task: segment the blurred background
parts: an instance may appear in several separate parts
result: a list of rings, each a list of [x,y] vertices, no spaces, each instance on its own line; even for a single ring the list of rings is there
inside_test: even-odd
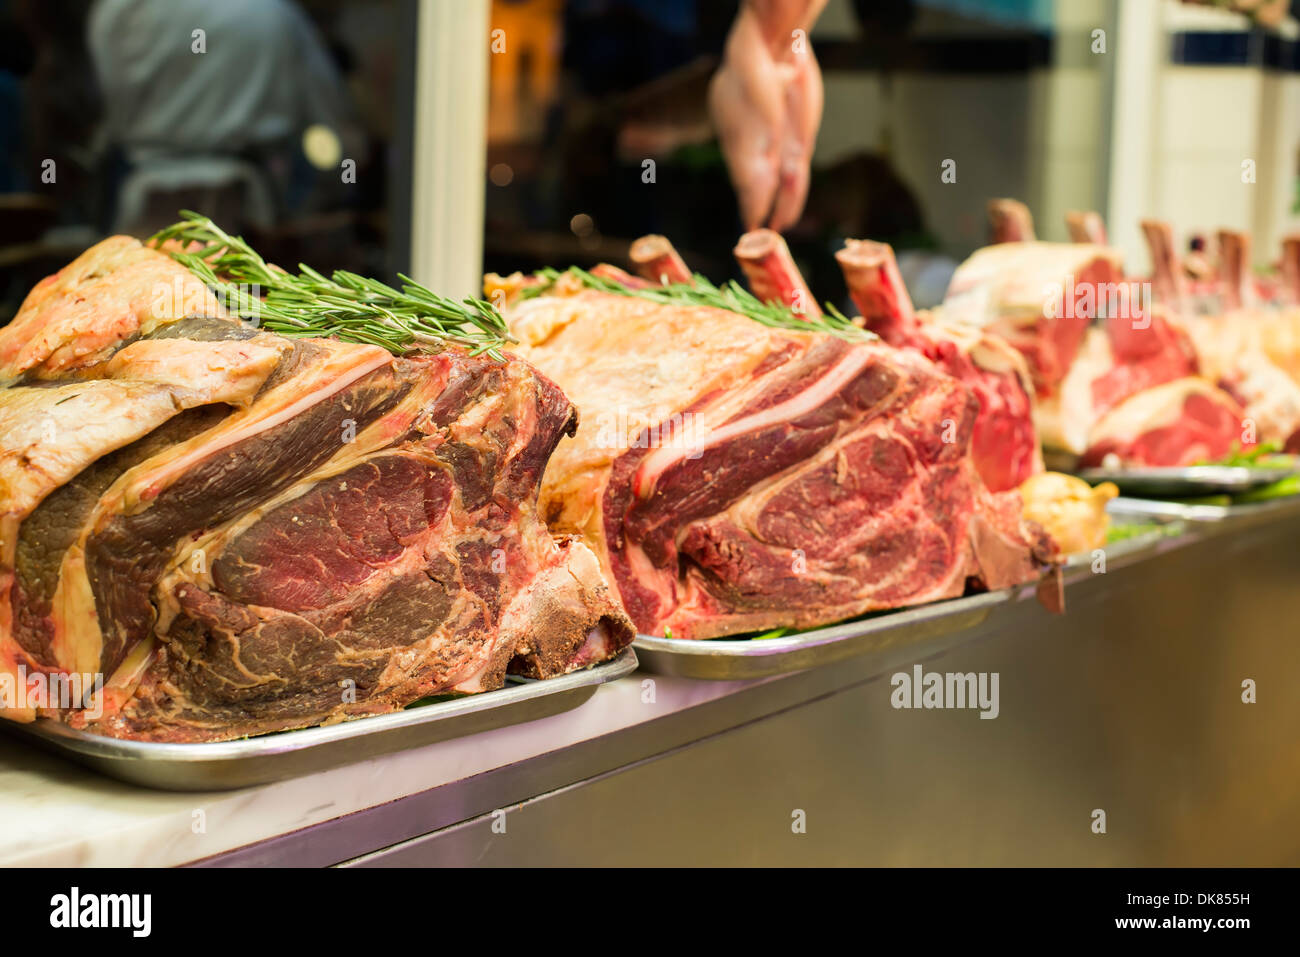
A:
[[[252,239],[268,259],[387,275],[409,267],[411,128],[417,3],[398,0],[0,0],[0,321],[10,318],[30,286],[105,235],[122,232],[144,237],[176,219],[180,208],[196,209]]]
[[[0,321],[7,321],[31,285],[109,232],[147,236],[183,207],[201,210],[247,236],[272,260],[392,276],[404,270],[448,293],[473,293],[479,273],[624,260],[629,241],[649,231],[670,235],[691,266],[718,279],[736,274],[729,252],[741,230],[733,192],[706,113],[706,92],[738,0],[0,0]],[[843,298],[832,252],[850,235],[892,242],[918,304],[937,302],[955,263],[988,240],[985,206],[990,197],[1013,196],[1030,205],[1040,238],[1065,240],[1064,211],[1098,209],[1135,272],[1146,267],[1138,217],[1171,219],[1181,240],[1224,226],[1252,231],[1257,266],[1273,261],[1283,235],[1300,230],[1300,0],[831,0],[811,35],[827,94],[807,209],[786,237],[819,296]],[[945,160],[955,161],[956,182],[940,178]]]

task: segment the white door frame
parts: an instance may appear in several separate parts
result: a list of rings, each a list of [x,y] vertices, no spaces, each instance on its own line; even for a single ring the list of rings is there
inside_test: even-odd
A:
[[[456,298],[481,294],[484,218],[490,0],[419,0],[418,13],[412,171],[411,276],[440,294]]]

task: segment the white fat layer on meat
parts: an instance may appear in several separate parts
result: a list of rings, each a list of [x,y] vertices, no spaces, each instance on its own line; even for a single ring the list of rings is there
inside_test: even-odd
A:
[[[1258,437],[1262,440],[1283,444],[1300,429],[1300,385],[1261,352],[1245,354],[1237,360],[1232,387],[1246,403],[1245,413],[1255,424]]]
[[[111,361],[107,378],[39,388],[10,387],[0,405],[0,547],[0,668],[12,673],[22,657],[12,638],[11,586],[20,524],[48,495],[97,460],[145,436],[183,410],[213,403],[245,405],[268,378],[280,354],[277,349],[229,343],[204,343],[184,351],[175,363],[161,364],[147,361],[151,351],[129,347]],[[58,621],[91,622],[96,620],[80,550],[64,558],[69,571],[82,577],[63,594],[53,596],[56,620],[55,662],[77,673],[94,673],[100,669],[89,650],[63,658],[68,642],[58,642]],[[216,368],[221,374],[196,374]],[[58,608],[71,617],[62,620]]]
[[[1077,357],[1055,393],[1039,400],[1034,407],[1034,424],[1044,447],[1082,454],[1088,447],[1090,433],[1098,417],[1095,410],[1092,389],[1093,382],[1115,364],[1108,335],[1102,328],[1094,326],[1088,329]]]
[[[1300,311],[1238,310],[1214,316],[1193,316],[1185,321],[1197,352],[1203,374],[1213,381],[1226,381],[1246,403],[1245,414],[1254,421],[1260,440],[1284,443],[1300,428],[1300,384],[1294,376],[1300,375]]]
[[[196,389],[174,383],[144,382],[122,379],[102,379],[43,388],[7,388],[0,409],[0,512],[26,517],[51,491],[68,482],[94,461],[146,435],[184,409],[212,403],[237,403],[245,401],[265,380],[265,375],[236,382],[210,382]]]
[[[392,411],[360,431],[352,442],[340,444],[338,453],[322,466],[256,507],[246,510],[227,522],[216,526],[194,539],[184,539],[178,543],[155,590],[154,600],[159,614],[155,632],[165,634],[179,611],[174,595],[176,586],[188,581],[204,588],[214,588],[211,569],[228,545],[278,508],[302,497],[321,484],[335,480],[344,473],[366,462],[392,455],[406,455],[421,458],[430,469],[446,470],[446,466],[431,455],[439,443],[430,442],[421,448],[398,450],[390,447],[394,438],[408,429],[427,405],[441,393],[444,383],[430,380],[421,383],[421,387],[407,394]],[[497,401],[481,401],[475,408],[495,408]],[[485,418],[475,415],[480,427]],[[194,561],[197,553],[202,553],[202,561]]]
[[[101,367],[95,367],[95,373],[105,378],[177,384],[194,391],[229,395],[230,404],[247,405],[292,345],[289,340],[268,336],[259,336],[248,340],[199,341],[182,339],[140,340],[122,349]]]
[[[1175,423],[1182,417],[1186,401],[1194,395],[1202,395],[1219,404],[1236,405],[1231,397],[1208,381],[1197,377],[1185,377],[1135,394],[1108,411],[1097,423],[1090,436],[1090,446],[1105,441],[1113,441],[1122,446],[1130,444],[1146,433]]]
[[[148,507],[156,495],[210,454],[289,420],[309,406],[337,392],[390,361],[392,356],[383,349],[340,349],[306,373],[276,387],[287,397],[302,395],[287,402],[266,401],[249,410],[235,412],[215,428],[176,445],[127,471],[103,494],[77,540],[65,553],[51,606],[55,632],[51,647],[55,665],[71,672],[98,672],[103,652],[103,638],[85,566],[85,545],[92,534],[105,526],[119,512],[133,513]]]
[[[0,330],[0,385],[8,385],[27,373],[43,377],[64,374],[100,363],[119,344],[188,315],[225,316],[225,310],[204,284],[181,264],[127,236],[113,236],[93,246],[31,291],[13,319]]]
[[[522,343],[516,351],[556,383],[579,409],[580,423],[576,437],[561,442],[548,467],[542,493],[543,515],[554,531],[581,534],[594,544],[607,578],[613,582],[605,539],[602,504],[614,461],[626,453],[649,418],[691,410],[698,417],[694,434],[706,436],[710,429],[732,417],[770,385],[769,380],[754,381],[753,370],[787,343],[806,345],[808,333],[767,328],[743,316],[710,307],[681,308],[613,294],[586,291],[570,296],[540,296],[513,304],[506,315],[512,332]],[[711,395],[707,407],[692,408]],[[632,551],[627,558],[635,564],[639,557]]]
[[[758,529],[762,513],[775,497],[807,477],[808,473],[835,461],[838,475],[845,447],[873,434],[893,442],[902,441],[900,433],[919,428],[917,420],[933,421],[935,417],[924,405],[943,402],[941,396],[930,394],[917,397],[920,404],[889,419],[869,418],[859,427],[845,433],[813,456],[753,487],[722,515],[762,544],[788,552],[794,547],[789,543],[766,541]],[[925,527],[947,539],[933,520],[932,508],[923,496],[923,482],[915,475],[902,496],[893,502],[888,512],[858,526],[852,535],[833,535],[826,529],[818,530],[830,549],[815,556],[820,561],[866,554],[865,546],[876,534],[898,524]],[[962,595],[967,576],[979,572],[969,538],[982,524],[977,507],[969,525],[957,531],[966,541],[958,543],[958,557],[943,578],[932,583],[930,588],[907,599],[910,605]],[[689,573],[685,581],[678,583],[677,605],[670,622],[687,622],[699,616],[712,617],[713,597],[702,587],[697,576]],[[730,614],[727,619],[729,633],[768,627],[773,613],[766,609],[747,614]],[[897,566],[890,581],[873,580],[871,592],[908,578],[914,570],[914,563]],[[846,611],[852,615],[884,606],[866,593]],[[661,579],[665,576],[648,568],[642,581],[652,575]],[[836,576],[839,581],[858,582],[856,576]],[[691,526],[684,527],[678,534],[679,545]],[[810,613],[810,620],[825,612],[822,608]]]
[[[849,351],[840,361],[809,386],[786,400],[725,424],[719,423],[706,429],[700,449],[705,450],[739,436],[766,428],[811,412],[829,399],[850,382],[869,365],[872,357],[865,349]],[[684,460],[691,450],[672,448],[659,448],[650,453],[638,471],[635,481],[635,486],[640,497],[647,498],[653,493],[654,484],[660,475],[670,467]]]
[[[958,323],[944,323],[933,313],[928,311],[917,314],[922,324],[939,329],[954,341],[962,351],[969,355],[972,361],[978,368],[1001,375],[1012,373],[1016,375],[1032,407],[1035,401],[1035,393],[1027,361],[1023,354],[1000,335],[990,334],[981,328]]]
[[[1079,279],[1096,260],[1109,260],[1117,272],[1121,265],[1121,255],[1110,247],[1088,244],[1035,242],[1000,243],[977,250],[955,270],[941,311],[945,320],[984,326],[1000,319],[1005,322],[1030,324],[1043,315],[1044,308],[1053,290],[1059,292],[1071,277]]]

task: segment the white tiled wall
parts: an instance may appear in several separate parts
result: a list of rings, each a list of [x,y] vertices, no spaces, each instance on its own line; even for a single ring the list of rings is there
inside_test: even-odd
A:
[[[1252,253],[1257,266],[1275,261],[1284,235],[1300,231],[1300,218],[1291,212],[1300,165],[1300,76],[1245,66],[1189,66],[1173,64],[1163,57],[1157,65],[1157,95],[1151,109],[1151,122],[1157,131],[1150,163],[1151,199],[1145,214],[1170,221],[1181,246],[1193,231],[1210,237],[1220,227],[1248,230],[1253,236]],[[1163,31],[1245,29],[1245,19],[1239,16],[1167,2],[1162,7]],[[1243,182],[1243,161],[1253,160],[1255,183]],[[1133,264],[1136,269],[1147,265],[1143,251]]]
[[[1291,211],[1297,197],[1297,179],[1300,175],[1300,74],[1266,74],[1261,89],[1259,135],[1259,180],[1256,187],[1254,223],[1257,262],[1271,261],[1280,251],[1282,237],[1300,233],[1300,214]]]
[[[1068,208],[1100,209],[1103,172],[1100,145],[1104,121],[1101,67],[1087,65],[1026,73],[934,74],[904,72],[894,76],[888,98],[876,73],[826,73],[826,119],[819,134],[816,163],[828,164],[861,150],[881,151],[883,127],[890,128],[890,155],[896,169],[916,194],[931,228],[951,254],[961,256],[987,241],[986,202],[992,197],[1011,196],[1025,200],[1035,213],[1038,232],[1044,238],[1065,239],[1064,214]],[[841,39],[853,36],[857,27],[844,0],[832,0],[816,30],[818,37]],[[1073,0],[1069,28],[1076,39],[1103,20],[1108,0]],[[939,174],[944,159],[957,160],[957,184],[943,183]]]
[[[828,163],[860,150],[880,150],[882,128],[889,123],[893,165],[916,193],[931,227],[951,253],[961,254],[985,240],[985,201],[1008,194],[1029,203],[1040,238],[1065,239],[1064,214],[1068,209],[1097,209],[1106,214],[1114,190],[1126,190],[1121,223],[1107,224],[1135,273],[1148,267],[1136,220],[1147,216],[1171,220],[1180,244],[1193,229],[1211,235],[1219,226],[1251,230],[1257,263],[1272,262],[1285,234],[1300,232],[1300,217],[1290,212],[1300,168],[1300,75],[1275,73],[1252,67],[1181,66],[1168,63],[1168,32],[1175,29],[1241,30],[1245,18],[1171,2],[1150,9],[1155,29],[1140,39],[1124,34],[1125,19],[1112,17],[1111,0],[1056,0],[1057,67],[1025,73],[967,75],[902,73],[894,77],[891,97],[886,98],[879,77],[871,73],[829,73],[826,78],[826,117],[818,142],[817,163]],[[1106,77],[1114,63],[1064,46],[1084,43],[1097,26],[1108,30],[1106,57],[1115,57],[1120,43],[1146,43],[1135,62],[1140,75],[1116,86],[1128,132],[1109,142],[1119,153],[1106,153],[1112,118]],[[817,34],[850,37],[856,28],[845,0],[832,0]],[[958,184],[940,182],[940,164],[945,157],[958,160]],[[1242,161],[1254,159],[1256,183],[1242,183]],[[1155,3],[1159,0],[1117,0],[1121,3]]]

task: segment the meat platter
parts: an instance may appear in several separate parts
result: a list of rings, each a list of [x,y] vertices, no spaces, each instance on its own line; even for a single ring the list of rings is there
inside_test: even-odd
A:
[[[702,679],[731,680],[763,678],[841,662],[859,656],[924,645],[924,654],[929,655],[962,641],[962,635],[984,623],[993,612],[1017,598],[1017,589],[1010,588],[897,611],[777,638],[692,640],[639,635],[634,643],[643,670],[659,674]]]
[[[1112,500],[1108,509],[1113,517],[1137,521],[1164,519],[1171,520],[1175,519],[1191,524],[1233,525],[1270,519],[1300,511],[1300,496],[1290,496],[1260,502],[1237,504],[1186,503],[1160,500],[1123,497]]]
[[[583,543],[549,534],[535,509],[540,476],[556,443],[577,426],[576,410],[558,388],[502,350],[501,322],[486,304],[452,302],[407,281],[401,290],[350,275],[269,271],[252,249],[197,215],[146,245],[124,236],[105,239],[36,287],[0,335],[0,719],[62,721],[68,728],[138,742],[178,745],[231,741],[387,714],[396,726],[432,720],[402,709],[433,696],[494,692],[512,675],[547,680],[614,658],[635,634]],[[361,733],[349,728],[309,733],[301,744]],[[491,696],[450,710],[476,712],[509,700]],[[262,283],[263,300],[231,284],[246,278]]]
[[[511,677],[503,689],[408,707],[404,710],[331,725],[232,741],[176,744],[118,739],[76,729],[46,718],[29,724],[0,722],[1,727],[47,750],[117,779],[151,788],[174,791],[219,791],[264,784],[468,735],[560,714],[586,702],[602,684],[632,673],[638,666],[636,653],[626,648],[617,657],[602,664],[546,680]]]
[[[762,678],[862,655],[931,653],[1032,593],[1063,611],[1064,583],[1095,571],[1107,500],[1118,491],[1044,471],[1043,446],[1073,453],[1089,478],[1111,478],[1131,492],[1240,493],[1260,505],[1117,502],[1108,511],[1130,527],[1102,547],[1108,565],[1173,545],[1183,522],[1274,514],[1298,500],[1262,501],[1300,482],[1265,451],[1290,450],[1300,385],[1254,398],[1254,377],[1204,374],[1189,334],[1171,310],[1108,316],[1094,325],[1082,304],[1123,273],[1115,253],[1095,243],[1007,242],[977,253],[960,270],[938,310],[915,310],[888,244],[850,239],[837,255],[857,317],[818,304],[782,239],[770,229],[746,232],[733,251],[752,291],[693,273],[663,236],[637,240],[628,257],[635,274],[609,264],[485,278],[485,299],[455,302],[404,278],[400,289],[350,274],[268,267],[256,251],[196,213],[143,244],[125,236],[99,243],[31,291],[13,322],[0,330],[0,717],[109,765],[129,754],[194,754],[177,761],[226,771],[177,786],[228,787],[262,778],[230,771],[244,746],[276,759],[274,777],[351,757],[341,741],[437,725],[436,738],[528,711],[513,698],[535,702],[629,665],[623,649],[635,640],[648,670],[707,678]],[[85,677],[94,689],[54,701],[41,689]],[[1261,442],[1243,443],[1241,422],[1261,422]],[[486,694],[405,710],[430,696]],[[564,680],[521,693],[517,678]],[[1044,303],[1040,291],[1061,281],[1061,302]]]
[[[1079,472],[1079,477],[1091,483],[1110,481],[1124,493],[1139,496],[1199,496],[1240,493],[1267,486],[1297,472],[1295,464],[1287,466],[1236,466],[1202,465],[1181,467],[1127,468],[1112,469],[1104,468],[1085,469]]]
[[[1033,588],[1019,586],[872,616],[776,638],[691,640],[639,634],[634,643],[643,671],[698,679],[735,680],[769,677],[841,662],[848,659],[923,644],[926,656],[960,643],[962,634],[982,624],[1004,606],[1033,595]],[[1108,570],[1136,561],[1179,539],[1186,529],[1185,523],[1171,516],[1112,515],[1115,527],[1133,532],[1103,547]],[[1069,556],[1063,567],[1066,582],[1091,574],[1097,555],[1086,552]]]

